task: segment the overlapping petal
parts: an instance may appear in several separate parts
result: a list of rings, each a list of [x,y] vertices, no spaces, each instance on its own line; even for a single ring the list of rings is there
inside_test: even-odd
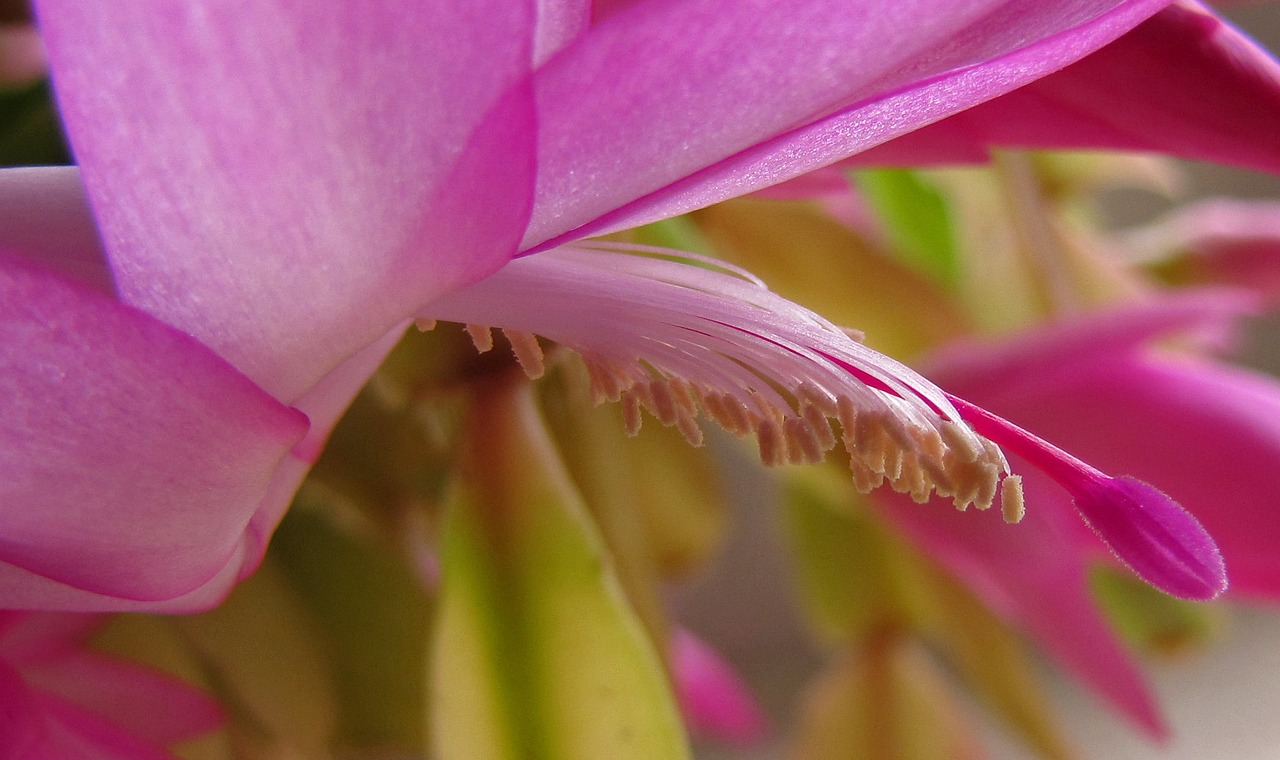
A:
[[[964,3],[912,2],[708,2],[633,3],[613,14],[538,71],[539,175],[534,213],[523,245],[528,248],[663,218],[770,185],[859,152],[1001,94],[1058,69],[1107,44],[1166,5],[1166,0],[1077,1],[1048,4],[991,0]],[[670,29],[699,31],[672,35]],[[590,88],[596,97],[579,97]]]
[[[510,256],[526,220],[532,179],[532,104],[527,87],[517,86],[532,66],[534,8],[522,2],[312,4],[304,2],[50,2],[38,5],[64,118],[125,300],[194,335],[279,398],[293,401],[335,365],[374,340],[429,297],[490,273]]]
[[[0,595],[8,606],[109,605],[111,596],[142,602],[179,597],[218,582],[213,594],[224,593],[239,571],[244,552],[242,533],[252,515],[269,496],[272,477],[307,430],[306,417],[276,401],[203,345],[144,314],[26,260],[7,255],[0,259],[0,468],[6,475],[0,490]]]
[[[1280,65],[1253,42],[1198,3],[1183,1],[1172,5],[1111,44],[1057,73],[853,158],[861,166],[984,161],[991,147],[1032,148],[1074,148],[1152,151],[1273,171],[1280,171],[1280,153],[1274,137],[1275,124],[1280,120]]]

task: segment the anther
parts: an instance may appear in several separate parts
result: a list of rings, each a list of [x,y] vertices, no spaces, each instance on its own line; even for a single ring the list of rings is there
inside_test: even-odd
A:
[[[677,427],[687,442],[694,447],[701,447],[704,443],[703,433],[695,418],[691,416],[681,416],[677,424]]]
[[[1000,496],[1002,514],[1005,522],[1011,524],[1020,522],[1025,514],[1024,494],[1022,487],[1022,477],[1018,475],[1011,475],[1004,478],[1001,483]]]
[[[824,457],[825,450],[821,448],[820,442],[817,435],[803,419],[792,417],[785,420],[783,428],[788,444],[789,459],[794,463],[800,464],[804,463],[811,464],[821,462]]]
[[[542,349],[536,337],[530,333],[504,329],[503,333],[512,347],[516,359],[527,376],[533,381],[545,375],[545,357]]]
[[[638,435],[642,426],[642,418],[639,400],[635,394],[630,392],[624,392],[621,396],[622,411],[625,430],[628,437],[634,437]]]
[[[465,328],[473,343],[478,353],[485,353],[493,349],[494,343],[491,327],[472,324],[468,324]]]
[[[652,410],[657,418],[663,425],[670,426],[675,425],[681,417],[677,409],[677,404],[669,384],[663,380],[656,380],[648,384],[649,395],[652,400]]]
[[[768,466],[777,466],[786,462],[786,449],[781,427],[772,420],[762,420],[756,428],[757,440],[762,463]]]
[[[984,452],[980,445],[974,438],[961,424],[951,420],[944,420],[939,429],[939,433],[950,451],[954,452],[957,458],[961,461],[967,463],[975,462],[982,456]]]
[[[806,403],[802,405],[801,413],[806,426],[814,436],[820,449],[824,452],[831,450],[835,445],[836,439],[826,415],[815,405],[811,403]]]

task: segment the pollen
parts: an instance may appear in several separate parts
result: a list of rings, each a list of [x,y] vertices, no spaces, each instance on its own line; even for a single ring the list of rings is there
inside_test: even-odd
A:
[[[920,502],[939,497],[951,499],[957,509],[990,509],[998,499],[1006,519],[1021,515],[1021,482],[1011,477],[1003,452],[972,427],[972,412],[961,416],[961,404],[907,366],[864,345],[860,332],[848,331],[769,291],[759,279],[729,264],[690,254],[599,241],[560,248],[514,261],[462,293],[432,301],[432,316],[464,324],[480,352],[493,349],[493,329],[480,326],[490,308],[502,318],[489,323],[503,330],[522,368],[535,379],[546,370],[540,340],[551,341],[583,358],[594,403],[620,402],[626,433],[637,435],[647,416],[676,429],[694,446],[703,443],[702,417],[738,437],[754,436],[765,465],[804,464],[846,458],[854,486],[863,493],[885,485]]]
[[[533,381],[545,375],[545,356],[536,336],[530,333],[514,330],[504,329],[503,333],[510,344],[517,361],[527,376]]]
[[[494,340],[491,328],[487,326],[474,324],[467,324],[465,328],[473,343],[477,352],[483,354],[493,349],[494,345]]]
[[[981,437],[961,421],[904,412],[888,404],[862,406],[850,395],[835,396],[811,385],[799,385],[794,393],[779,393],[776,399],[759,390],[738,393],[660,374],[639,361],[631,364],[583,352],[594,401],[621,401],[624,425],[628,435],[638,435],[645,413],[663,425],[677,427],[693,445],[702,445],[703,435],[696,418],[703,416],[740,438],[754,433],[761,461],[768,466],[821,463],[839,442],[847,455],[854,486],[863,494],[885,485],[923,504],[935,495],[952,499],[957,509],[993,507],[998,493],[1005,519],[1016,522],[1022,515],[1021,480],[1007,475],[1009,467],[998,447]]]
[[[1022,486],[1022,478],[1018,475],[1012,475],[1003,479],[1001,486],[1001,510],[1005,522],[1011,524],[1020,522],[1025,514],[1024,496]]]

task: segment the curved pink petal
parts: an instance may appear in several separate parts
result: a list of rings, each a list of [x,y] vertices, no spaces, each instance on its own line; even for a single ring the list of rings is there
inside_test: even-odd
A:
[[[537,74],[539,110],[539,180],[533,218],[522,246],[537,250],[567,239],[626,227],[672,215],[773,184],[853,154],[1004,93],[1062,67],[1108,43],[1167,4],[1166,0],[1019,2],[940,3],[932,0],[858,2],[709,1],[632,3],[607,18],[546,64]]]
[[[1047,477],[1011,457],[1012,468],[1023,474],[1027,505],[1026,517],[1016,525],[1006,525],[997,511],[960,513],[939,499],[922,506],[898,495],[878,494],[875,499],[886,515],[928,554],[950,570],[995,611],[1023,629],[1053,657],[1114,706],[1156,737],[1168,731],[1134,661],[1121,647],[1094,604],[1087,584],[1086,563],[1092,553],[1082,550],[1082,525],[1065,493]]]
[[[1280,65],[1248,38],[1195,2],[1180,2],[1159,13],[1113,43],[1057,73],[853,158],[860,165],[909,165],[985,161],[991,147],[1107,149],[1150,151],[1280,172],[1280,149],[1275,138],[1275,126],[1280,120]]]
[[[125,300],[200,339],[279,399],[294,401],[329,370],[380,336],[429,297],[489,273],[510,256],[526,220],[532,185],[532,98],[525,81],[532,62],[533,2],[417,3],[202,2],[46,0],[37,4],[62,112]]]
[[[79,613],[43,612],[38,613],[18,610],[0,610],[0,660],[12,663],[22,663],[50,658],[81,647],[88,638],[101,629],[107,620],[106,616]]]
[[[591,23],[592,7],[590,0],[537,0],[537,16],[536,35],[534,45],[534,63],[540,65],[587,29]]]
[[[0,660],[0,728],[0,760],[24,760],[31,756],[31,751],[39,742],[43,728],[42,721],[34,696],[23,680],[19,672]]]
[[[0,470],[6,473],[0,488],[0,606],[9,607],[74,605],[84,610],[129,603],[185,606],[180,598],[191,593],[206,604],[225,592],[244,558],[244,529],[267,495],[277,469],[308,428],[303,415],[280,404],[199,343],[137,311],[20,259],[0,257]]]

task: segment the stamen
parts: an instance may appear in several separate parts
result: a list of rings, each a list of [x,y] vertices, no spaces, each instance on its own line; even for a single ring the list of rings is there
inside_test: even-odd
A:
[[[786,451],[781,428],[774,420],[765,420],[760,423],[756,429],[757,440],[761,461],[767,466],[776,466],[787,462]]]
[[[643,408],[664,425],[677,427],[692,444],[703,441],[696,417],[704,415],[737,436],[755,433],[762,461],[770,465],[822,461],[838,440],[831,421],[837,421],[856,489],[869,490],[885,482],[921,502],[934,493],[952,497],[958,507],[991,507],[1008,466],[998,448],[972,431],[943,392],[906,367],[861,345],[861,333],[846,331],[768,291],[757,279],[726,265],[700,258],[696,267],[669,252],[598,243],[591,247],[564,247],[517,260],[469,288],[449,294],[431,305],[431,315],[471,325],[492,324],[504,329],[522,365],[532,376],[540,373],[543,361],[536,334],[580,353],[586,365],[594,401],[622,401],[622,419],[629,435],[639,432]],[[493,337],[487,328],[467,327],[480,350],[490,348]]]
[[[624,425],[628,437],[634,437],[638,435],[642,426],[642,418],[639,399],[634,393],[627,392],[621,395],[622,409]]]
[[[1024,496],[1022,488],[1022,477],[1017,475],[1012,475],[1003,479],[1001,486],[1001,510],[1005,522],[1011,524],[1020,522],[1025,514]]]
[[[536,336],[529,333],[515,330],[504,329],[503,333],[512,347],[515,356],[522,369],[531,380],[535,380],[543,376],[545,372],[545,356]]]
[[[823,461],[826,450],[822,448],[818,436],[802,418],[791,417],[786,419],[782,425],[788,442],[788,449],[792,463],[799,464],[813,464]]]
[[[814,436],[818,448],[823,452],[831,450],[836,445],[836,438],[826,415],[815,405],[807,403],[802,406],[801,413],[806,427],[810,434]]]
[[[468,323],[465,328],[473,343],[478,353],[485,353],[493,349],[494,341],[491,327],[481,325]]]

